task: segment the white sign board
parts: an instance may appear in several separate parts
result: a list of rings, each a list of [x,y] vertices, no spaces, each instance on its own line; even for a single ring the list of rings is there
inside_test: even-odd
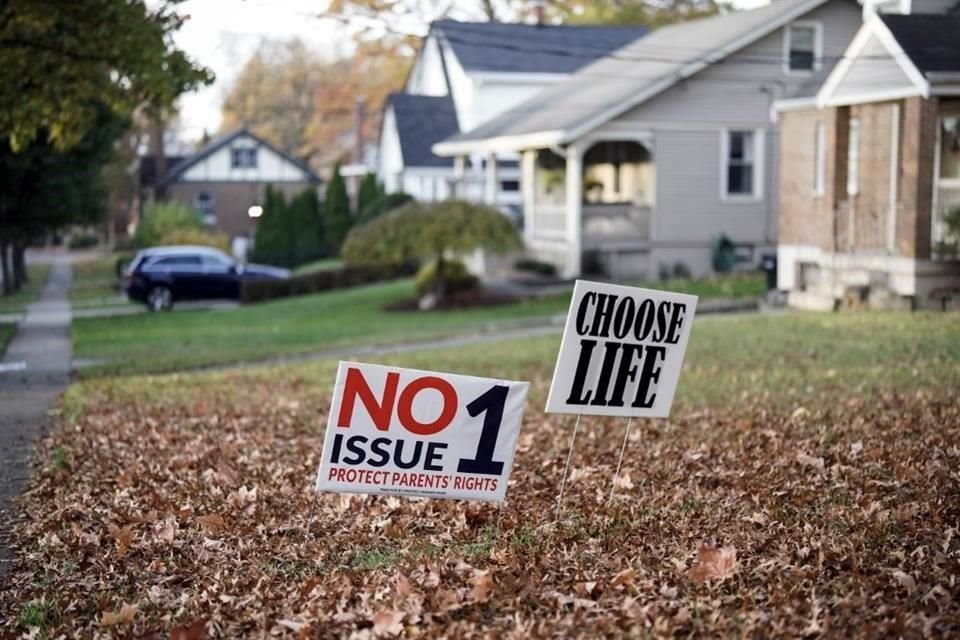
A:
[[[317,490],[325,491],[503,501],[511,469],[529,383],[517,382],[341,361],[338,371],[316,485]]]
[[[671,408],[696,307],[697,296],[578,280],[575,285],[546,408],[546,412],[591,415],[645,417],[668,417]]]

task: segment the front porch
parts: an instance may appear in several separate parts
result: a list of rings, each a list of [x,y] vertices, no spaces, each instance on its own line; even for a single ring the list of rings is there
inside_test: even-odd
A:
[[[521,163],[524,204],[524,236],[529,252],[538,258],[555,264],[562,275],[572,277],[587,274],[615,276],[650,276],[649,251],[655,192],[655,168],[650,137],[642,136],[633,140],[581,140],[564,148],[536,149],[523,151]]]

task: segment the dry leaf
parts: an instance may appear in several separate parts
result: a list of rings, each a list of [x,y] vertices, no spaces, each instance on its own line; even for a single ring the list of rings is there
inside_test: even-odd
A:
[[[395,636],[400,634],[404,628],[402,622],[405,614],[403,612],[391,611],[381,611],[373,615],[372,619],[373,625],[373,631],[376,636],[381,636],[390,635]]]
[[[810,466],[816,468],[820,473],[824,473],[825,469],[825,461],[823,457],[814,457],[801,452],[797,456],[796,458],[799,463],[805,466]]]
[[[696,582],[704,582],[712,580],[717,580],[721,582],[733,576],[737,570],[736,550],[734,545],[718,548],[713,544],[702,543],[698,551],[698,561],[688,571],[689,578]]]
[[[899,570],[895,570],[892,574],[897,583],[907,591],[908,595],[912,595],[916,591],[917,587],[916,581],[911,575]]]
[[[109,532],[116,542],[117,555],[120,559],[125,556],[129,549],[132,541],[133,525],[128,525],[124,527],[120,528],[111,523],[108,527]]]
[[[128,624],[133,622],[137,612],[137,606],[125,603],[121,607],[120,611],[115,613],[108,611],[103,612],[100,621],[100,626],[111,626],[122,623]]]
[[[158,523],[154,528],[155,537],[161,542],[168,544],[172,544],[174,541],[178,527],[175,518],[169,515],[162,523]]]
[[[208,535],[215,535],[225,528],[225,522],[222,517],[216,514],[210,514],[196,517],[196,520]]]
[[[487,571],[477,571],[470,580],[473,587],[468,597],[474,601],[482,602],[489,599],[494,585],[492,575]]]
[[[170,634],[170,640],[204,640],[206,637],[206,621],[201,619],[188,624],[179,626],[173,629]]]

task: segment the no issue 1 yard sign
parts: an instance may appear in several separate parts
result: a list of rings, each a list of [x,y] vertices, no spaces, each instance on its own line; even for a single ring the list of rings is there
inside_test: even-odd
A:
[[[678,381],[697,302],[696,296],[578,280],[575,285],[546,408],[547,412],[630,417],[668,417]]]
[[[529,383],[507,381],[350,362],[340,362],[316,485],[317,490],[327,491],[504,501]]]

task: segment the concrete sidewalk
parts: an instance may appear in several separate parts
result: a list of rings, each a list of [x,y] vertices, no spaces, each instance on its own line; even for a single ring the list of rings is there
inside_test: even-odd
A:
[[[5,572],[10,556],[4,536],[10,528],[8,520],[13,500],[23,489],[29,475],[34,444],[46,425],[49,410],[58,396],[67,387],[71,365],[72,345],[70,330],[71,315],[68,297],[72,273],[68,254],[53,257],[53,268],[38,301],[29,305],[0,363],[0,574]]]

